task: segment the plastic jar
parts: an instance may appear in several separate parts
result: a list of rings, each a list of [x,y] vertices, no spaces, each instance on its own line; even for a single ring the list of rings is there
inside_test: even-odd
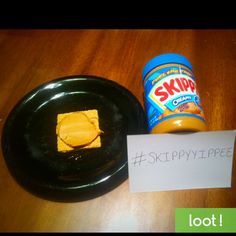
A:
[[[192,70],[192,66],[188,59],[181,55],[173,53],[168,53],[166,54],[162,54],[150,60],[144,67],[142,76],[144,88],[144,95],[148,124],[150,133],[161,133],[195,131],[206,131],[206,125],[198,91],[197,91],[195,79]]]

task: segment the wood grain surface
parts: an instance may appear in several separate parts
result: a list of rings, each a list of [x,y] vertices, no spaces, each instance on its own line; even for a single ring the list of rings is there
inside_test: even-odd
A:
[[[101,76],[117,82],[130,90],[143,105],[143,89],[141,78],[143,68],[147,61],[159,54],[169,52],[184,54],[192,63],[209,130],[228,130],[235,129],[236,91],[236,30],[117,30],[113,30],[0,30],[0,131],[2,131],[6,117],[21,97],[37,86],[43,83],[59,77],[78,74]],[[9,173],[1,151],[0,158],[0,232],[76,232],[141,231],[148,232],[175,231],[175,207],[236,207],[236,170],[234,165],[233,170],[232,187],[227,189],[203,189],[142,193],[130,193],[128,180],[110,192],[95,199],[74,203],[62,203],[49,201],[36,197],[19,186]]]

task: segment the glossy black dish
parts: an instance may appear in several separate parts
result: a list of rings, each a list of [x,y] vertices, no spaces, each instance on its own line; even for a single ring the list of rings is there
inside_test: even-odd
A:
[[[127,151],[127,143],[126,136],[129,134],[143,134],[147,132],[147,125],[144,111],[137,99],[130,91],[115,82],[107,79],[94,76],[83,76],[79,75],[60,78],[44,84],[36,88],[24,96],[16,105],[10,113],[4,125],[2,136],[2,147],[4,158],[10,171],[17,181],[21,185],[30,192],[43,198],[55,201],[66,201],[66,202],[87,200],[101,195],[113,189],[123,182],[128,176]],[[57,152],[57,140],[55,131],[57,120],[57,114],[90,109],[97,109],[99,116],[99,127],[105,132],[101,137],[101,148],[85,149],[79,149],[64,153]]]

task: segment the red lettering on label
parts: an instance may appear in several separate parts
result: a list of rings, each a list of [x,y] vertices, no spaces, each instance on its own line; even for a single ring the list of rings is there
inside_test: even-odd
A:
[[[189,85],[192,92],[194,92],[196,88],[196,87],[192,80],[187,80],[189,81]]]
[[[161,96],[161,98],[159,99],[161,102],[165,101],[168,97],[168,93],[163,91],[159,91],[163,89],[163,87],[161,86],[157,88],[156,88],[155,92],[154,92],[156,96],[159,96],[157,97]]]
[[[183,87],[179,79],[180,78],[177,78],[175,79],[181,91],[184,91]]]
[[[187,91],[189,87],[189,85],[188,80],[184,78],[180,78],[181,82],[182,80],[182,84],[183,86],[185,91]]]
[[[183,78],[178,78],[172,79],[168,82],[164,82],[162,86],[157,87],[154,92],[155,96],[159,97],[161,98],[158,98],[160,102],[162,102],[168,99],[169,96],[173,96],[176,93],[181,93],[181,91],[186,91],[191,90],[193,94],[194,92],[197,93],[195,84],[191,79],[187,79],[182,77]]]
[[[172,91],[180,92],[180,90],[174,86],[175,80],[173,79],[171,79],[169,84],[166,82],[163,83],[163,85],[167,91],[170,95],[174,95],[174,92]]]

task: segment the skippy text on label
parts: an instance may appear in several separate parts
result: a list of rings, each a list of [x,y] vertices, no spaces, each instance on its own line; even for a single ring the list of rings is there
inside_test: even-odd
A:
[[[189,101],[193,96],[194,94],[196,97],[196,86],[194,80],[186,76],[181,76],[181,74],[178,78],[176,75],[171,75],[167,77],[166,77],[162,80],[156,83],[155,85],[149,94],[151,99],[155,101],[159,104],[161,108],[165,106],[169,101],[173,101],[173,105],[175,106],[180,105],[181,101],[184,102]],[[181,93],[181,96],[178,95]]]

